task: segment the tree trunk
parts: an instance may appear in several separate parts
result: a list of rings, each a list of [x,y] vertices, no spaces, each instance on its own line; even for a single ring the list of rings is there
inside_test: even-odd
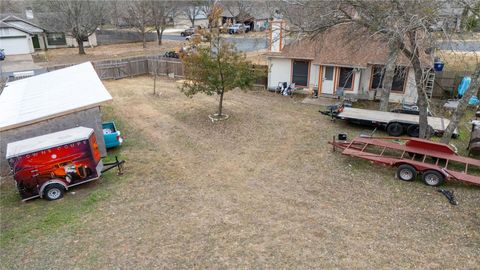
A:
[[[427,94],[425,90],[425,85],[423,73],[423,70],[421,66],[420,61],[417,53],[412,60],[415,76],[416,86],[417,90],[418,98],[417,104],[419,108],[419,138],[426,138],[430,137],[429,131],[428,118],[428,99]]]
[[[396,63],[398,52],[398,47],[393,44],[389,44],[389,53],[384,73],[382,87],[382,93],[380,101],[380,111],[388,111],[389,101],[390,94],[395,73]]]
[[[148,47],[146,45],[146,35],[145,31],[142,31],[142,44],[143,48],[144,48]]]
[[[222,115],[223,103],[224,89],[222,89],[220,96],[219,106],[218,115],[220,118]]]
[[[84,55],[86,54],[85,51],[82,38],[76,38],[76,40],[78,44],[79,53],[80,55]]]
[[[157,34],[158,45],[162,45],[162,42],[164,29],[157,28],[156,30]]]
[[[465,114],[467,109],[470,98],[478,93],[478,90],[480,86],[480,64],[477,64],[476,70],[472,76],[472,81],[468,89],[460,100],[458,105],[455,111],[450,120],[450,122],[445,131],[442,138],[442,143],[448,144],[452,137],[453,132],[457,128],[460,121]]]

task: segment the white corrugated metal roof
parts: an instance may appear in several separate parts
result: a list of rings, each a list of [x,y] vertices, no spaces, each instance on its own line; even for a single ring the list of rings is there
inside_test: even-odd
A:
[[[52,148],[55,147],[75,142],[83,140],[88,139],[90,135],[94,132],[93,129],[84,127],[78,127],[69,129],[58,132],[48,134],[27,139],[10,143],[7,146],[6,157],[7,159]]]
[[[77,65],[31,77],[8,83],[0,95],[0,131],[22,126],[74,112],[83,110],[97,106],[113,99],[102,83],[90,62],[81,64]]]

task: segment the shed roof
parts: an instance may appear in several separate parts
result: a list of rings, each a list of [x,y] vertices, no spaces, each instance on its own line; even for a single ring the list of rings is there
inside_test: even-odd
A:
[[[111,96],[100,80],[91,63],[88,62],[54,71],[8,83],[0,95],[0,131],[6,130],[26,125],[94,107],[98,106],[107,101],[113,100]]]
[[[384,65],[387,60],[389,51],[387,42],[383,41],[378,34],[376,35],[369,34],[366,30],[363,32],[357,28],[351,28],[349,24],[344,24],[335,26],[313,38],[305,38],[294,41],[286,45],[281,52],[271,52],[266,55],[270,57],[304,59],[311,60],[313,64],[324,65],[333,65],[364,68],[370,65]],[[410,66],[410,61],[401,52],[397,60],[397,65]],[[421,51],[421,56],[422,64],[431,65],[432,59],[425,53]]]
[[[72,143],[88,139],[94,131],[93,129],[84,127],[77,127],[75,128],[69,129],[57,132],[47,134],[14,142],[7,144],[6,159],[19,156],[44,150]]]

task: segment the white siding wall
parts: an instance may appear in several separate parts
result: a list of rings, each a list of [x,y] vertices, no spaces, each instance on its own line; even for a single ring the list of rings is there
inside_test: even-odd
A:
[[[268,78],[268,88],[271,89],[275,89],[278,85],[279,82],[286,82],[291,83],[291,59],[271,58],[269,58],[268,63],[269,67]]]
[[[361,93],[362,92],[359,92],[360,87],[361,75],[361,71],[359,70],[355,71],[354,72],[355,76],[354,79],[354,83],[353,94],[357,94],[357,95]]]
[[[316,65],[310,64],[310,71],[309,69],[310,75],[309,88],[313,89],[314,88],[318,87],[319,81],[319,65]]]
[[[88,37],[88,42],[83,42],[83,43],[85,47],[89,46],[94,47],[92,46],[97,46],[97,41],[95,33],[94,33]],[[69,36],[66,36],[66,46],[69,47],[78,47],[78,44],[74,37]]]
[[[413,104],[417,102],[418,96],[416,88],[415,77],[414,73],[413,68],[409,68],[408,76],[407,81],[405,87],[404,93],[402,94],[391,92],[390,97],[390,102],[393,102],[400,103],[403,101],[407,103]]]

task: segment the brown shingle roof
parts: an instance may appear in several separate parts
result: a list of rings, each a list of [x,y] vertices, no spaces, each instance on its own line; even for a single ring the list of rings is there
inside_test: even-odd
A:
[[[388,55],[388,44],[380,39],[379,35],[372,35],[364,31],[352,28],[347,24],[333,27],[316,37],[297,40],[285,46],[281,52],[277,53],[272,52],[267,54],[268,57],[289,58],[312,60],[312,64],[327,65],[333,65],[353,67],[367,67],[368,65],[377,64],[382,65],[386,63]],[[397,60],[397,65],[410,66],[410,62],[401,52]],[[431,61],[429,56],[422,52],[422,63],[425,65],[431,65]]]

